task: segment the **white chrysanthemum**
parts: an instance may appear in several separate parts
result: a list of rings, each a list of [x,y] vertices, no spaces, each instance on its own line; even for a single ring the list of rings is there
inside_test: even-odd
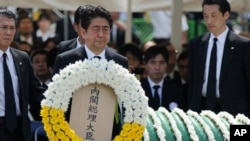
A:
[[[187,114],[195,118],[201,125],[204,130],[204,132],[205,132],[207,136],[209,141],[215,141],[215,139],[214,135],[211,130],[211,129],[204,121],[198,114],[199,113],[193,112],[195,111],[188,110]]]
[[[221,112],[217,115],[221,118],[223,118],[228,122],[230,123],[228,124],[232,124],[234,125],[241,124],[232,116],[234,115],[232,115],[227,112],[223,111]]]
[[[167,118],[169,121],[171,125],[171,127],[175,136],[177,141],[182,141],[182,135],[176,124],[175,120],[174,119],[169,112],[169,111],[164,108],[160,107],[158,110],[158,111],[163,113]]]
[[[229,132],[226,127],[225,124],[223,124],[219,117],[213,112],[211,111],[205,110],[201,112],[202,117],[203,116],[206,116],[212,120],[214,121],[214,122],[220,130],[223,135],[223,137],[227,140],[229,140]]]
[[[180,117],[181,118],[182,118],[188,130],[188,132],[190,136],[191,140],[195,141],[199,141],[199,138],[195,131],[194,127],[193,127],[192,123],[185,113],[183,112],[184,111],[178,108],[174,108],[172,112],[173,112],[177,113]]]
[[[250,121],[248,117],[247,117],[243,114],[240,114],[236,115],[236,120],[243,124],[244,125],[250,125]]]
[[[164,129],[162,127],[160,119],[156,116],[156,114],[152,108],[150,107],[148,107],[149,114],[151,117],[154,124],[153,125],[156,130],[156,132],[158,136],[158,137],[160,140],[161,141],[166,141],[165,136],[166,136],[165,133]]]

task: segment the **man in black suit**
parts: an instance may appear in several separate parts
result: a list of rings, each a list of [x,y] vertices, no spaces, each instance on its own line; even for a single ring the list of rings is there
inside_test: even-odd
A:
[[[174,107],[178,107],[178,105],[182,105],[180,97],[182,95],[181,86],[173,82],[173,80],[167,79],[165,77],[168,64],[167,64],[169,57],[169,55],[167,51],[164,47],[153,46],[146,50],[145,55],[144,53],[145,64],[145,68],[148,74],[149,75],[145,78],[141,80],[141,84],[146,94],[146,95],[149,99],[149,106],[156,110],[160,107],[164,107],[169,110],[173,109]]]
[[[75,38],[68,40],[60,42],[58,46],[58,54],[62,53],[75,48],[82,47],[80,46],[84,45],[84,41],[85,43],[83,36],[84,36],[83,33],[83,28],[81,26],[81,15],[83,11],[83,7],[81,6],[79,6],[75,12],[74,19],[74,23],[73,25],[74,29],[78,36]]]
[[[54,70],[53,74],[57,73],[62,69],[71,63],[73,63],[79,60],[91,59],[92,58],[98,55],[101,59],[112,60],[125,68],[128,68],[128,63],[127,58],[124,57],[119,54],[113,49],[109,48],[107,45],[110,39],[110,30],[112,26],[112,21],[110,13],[102,7],[98,6],[97,6],[86,5],[82,7],[81,15],[80,15],[82,31],[85,41],[85,45],[79,48],[76,48],[58,55],[54,66]],[[113,133],[113,137],[117,134],[118,134],[120,129],[117,129],[121,126],[119,125],[115,126],[114,125]],[[69,120],[70,110],[69,111],[68,109],[66,117],[68,121]]]
[[[234,115],[240,113],[249,116],[250,114],[250,57],[250,40],[234,33],[227,27],[226,22],[230,15],[230,6],[227,0],[204,0],[202,4],[204,20],[207,27],[210,32],[191,40],[190,45],[190,68],[189,99],[188,97],[189,108],[195,111],[199,111],[207,109],[217,112],[222,111],[226,111]],[[210,78],[214,77],[214,79],[210,82]],[[211,53],[215,57],[210,57]],[[208,91],[215,90],[212,92]]]
[[[30,105],[30,111],[36,113],[40,111],[40,103],[43,98],[44,89],[40,88],[39,82],[35,75],[27,53],[10,47],[11,42],[13,41],[16,30],[16,21],[15,14],[8,10],[4,9],[0,9],[0,66],[1,64],[0,71],[0,141],[15,141],[19,140],[26,141],[31,141],[31,134],[30,121],[28,115],[28,108]]]

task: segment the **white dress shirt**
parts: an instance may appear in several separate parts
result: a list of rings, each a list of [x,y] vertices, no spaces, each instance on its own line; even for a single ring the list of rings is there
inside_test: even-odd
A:
[[[211,52],[212,50],[214,40],[212,39],[217,38],[217,43],[216,41],[217,47],[217,56],[216,73],[216,95],[218,99],[220,96],[219,91],[219,87],[220,77],[221,67],[223,55],[224,47],[227,34],[229,30],[227,26],[226,30],[216,37],[211,33],[208,46],[206,59],[206,63],[204,75],[204,80],[205,80],[203,84],[202,93],[203,96],[206,96],[207,87],[209,68]]]
[[[12,79],[14,94],[14,96],[16,104],[16,109],[17,115],[20,115],[19,99],[19,91],[18,78],[16,70],[13,59],[12,55],[9,48],[4,52],[7,54],[7,65],[9,69]],[[1,49],[0,52],[0,117],[4,117],[5,115],[5,97],[4,82],[4,78],[3,61],[3,53],[4,53]]]
[[[163,79],[158,83],[153,82],[149,76],[147,78],[149,82],[150,87],[152,95],[152,97],[154,97],[154,93],[155,89],[153,88],[155,85],[159,85],[160,86],[158,90],[158,92],[160,100],[160,107],[162,104],[162,92],[164,79]]]
[[[106,59],[105,54],[105,49],[99,54],[95,54],[86,46],[88,45],[85,45],[85,49],[88,59],[90,59],[94,57],[95,56],[99,56],[103,59]]]

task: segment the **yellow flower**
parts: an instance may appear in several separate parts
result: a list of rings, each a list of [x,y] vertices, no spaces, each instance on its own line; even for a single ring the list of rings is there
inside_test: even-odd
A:
[[[115,141],[123,141],[123,138],[120,136],[116,136],[114,140]]]
[[[123,127],[123,130],[127,131],[131,129],[131,124],[129,123],[124,123],[122,129]]]
[[[50,123],[53,125],[58,123],[58,122],[57,118],[50,118]]]
[[[58,112],[57,113],[57,109],[53,108],[51,108],[49,112],[50,116],[52,117],[56,117]]]

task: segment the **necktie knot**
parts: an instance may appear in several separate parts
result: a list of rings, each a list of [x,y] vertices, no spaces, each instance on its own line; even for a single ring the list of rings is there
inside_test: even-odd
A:
[[[95,56],[92,58],[101,59],[101,57],[99,56]]]
[[[213,38],[214,43],[215,43],[219,40],[217,38]]]
[[[7,54],[5,53],[3,53],[3,59],[6,59],[7,58]]]
[[[154,85],[153,87],[155,91],[159,89],[161,87],[158,85]]]

